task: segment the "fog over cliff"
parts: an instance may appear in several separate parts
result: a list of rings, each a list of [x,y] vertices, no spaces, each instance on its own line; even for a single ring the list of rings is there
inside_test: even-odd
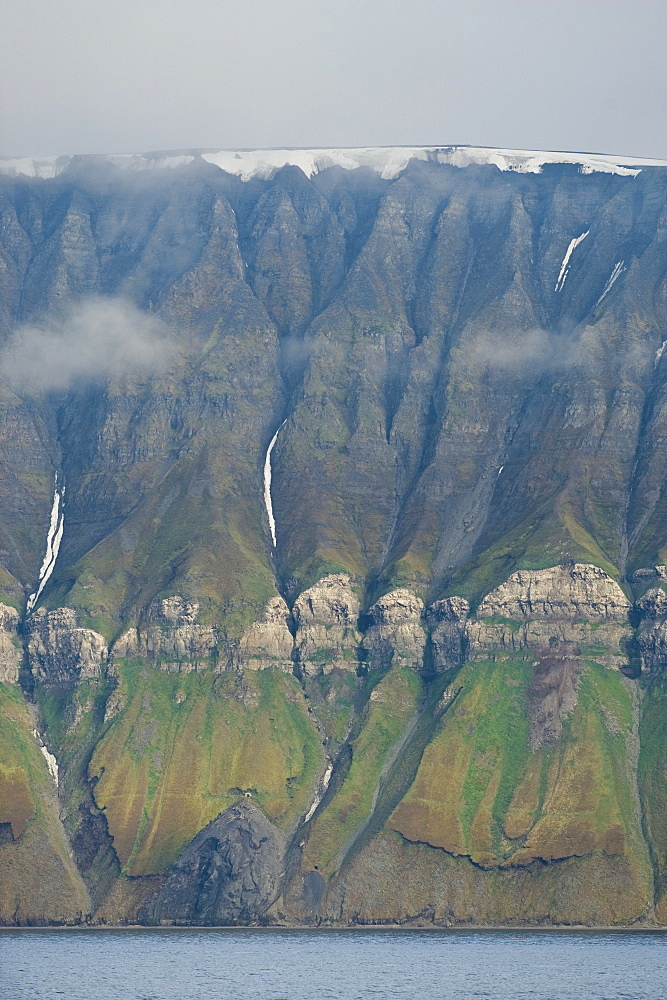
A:
[[[66,303],[64,308],[51,311],[39,322],[19,326],[13,330],[0,355],[0,368],[10,384],[17,389],[30,392],[62,391],[85,383],[102,383],[111,378],[138,371],[154,372],[164,367],[174,347],[167,340],[165,324],[155,316],[140,310],[130,301],[122,298],[96,296]]]

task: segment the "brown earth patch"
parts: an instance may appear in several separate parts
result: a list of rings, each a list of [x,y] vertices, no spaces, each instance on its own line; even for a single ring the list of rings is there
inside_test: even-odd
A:
[[[534,751],[542,747],[554,744],[560,735],[564,718],[572,712],[577,702],[577,693],[582,664],[580,656],[580,650],[577,644],[565,642],[553,647],[545,648],[539,652],[528,694],[530,718],[530,747]]]

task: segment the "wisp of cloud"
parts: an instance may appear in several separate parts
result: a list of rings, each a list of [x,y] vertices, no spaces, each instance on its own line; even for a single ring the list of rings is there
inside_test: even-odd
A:
[[[92,297],[77,301],[61,312],[48,316],[42,321],[17,328],[0,354],[0,373],[15,389],[31,392],[64,391],[78,384],[106,381],[110,378],[138,371],[159,370],[167,362],[173,351],[165,324],[152,314],[143,312],[127,299],[107,297]]]

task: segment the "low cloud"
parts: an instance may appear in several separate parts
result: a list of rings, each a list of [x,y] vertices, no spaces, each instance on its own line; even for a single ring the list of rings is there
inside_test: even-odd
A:
[[[517,374],[538,372],[568,367],[581,362],[585,356],[580,342],[573,334],[551,333],[541,329],[515,331],[511,339],[506,335],[501,338],[488,332],[477,334],[466,349],[469,358],[476,362]]]
[[[15,389],[38,392],[66,390],[76,385],[102,381],[134,372],[145,372],[162,368],[174,352],[165,324],[156,317],[140,310],[128,300],[108,297],[94,297],[76,302],[64,311],[50,315],[40,322],[22,326],[16,329],[0,353],[0,372]]]

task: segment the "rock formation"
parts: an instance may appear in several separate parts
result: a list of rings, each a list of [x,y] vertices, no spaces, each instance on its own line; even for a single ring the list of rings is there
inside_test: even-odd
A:
[[[0,604],[0,683],[18,684],[22,655],[22,649],[17,630],[19,615],[14,608]]]
[[[566,564],[542,570],[519,571],[483,599],[468,626],[469,655],[477,658],[500,651],[507,653],[530,648],[537,650],[551,649],[554,654],[563,646],[571,648],[574,643],[583,651],[595,647],[595,656],[609,666],[620,668],[628,664],[627,644],[632,635],[628,617],[632,605],[618,584],[597,566],[583,564]]]
[[[327,673],[334,669],[355,670],[359,661],[358,653],[361,637],[357,629],[360,607],[359,599],[354,592],[352,578],[343,574],[333,574],[327,576],[301,594],[294,603],[293,614],[296,627],[296,658],[301,670],[307,675]]]
[[[47,687],[59,684],[99,678],[108,659],[108,647],[103,636],[91,629],[78,627],[76,612],[70,608],[60,608],[53,611],[38,609],[30,618],[27,650],[31,671],[36,678]]]
[[[152,923],[218,925],[256,922],[266,911],[277,895],[285,843],[280,833],[251,802],[242,801],[214,820],[198,833],[178,860],[155,897],[146,903],[141,912],[142,919]]]
[[[368,614],[371,624],[364,636],[364,644],[370,662],[374,668],[387,668],[393,663],[403,663],[418,671],[422,668],[424,648],[426,637],[423,621],[424,606],[423,601],[405,588],[400,588],[389,593],[372,605]]]
[[[292,659],[294,640],[289,627],[291,620],[289,609],[283,598],[278,595],[267,604],[264,614],[243,633],[238,644],[238,659],[235,663],[239,669],[259,669],[270,666],[278,666],[287,673],[292,672],[294,665]]]

